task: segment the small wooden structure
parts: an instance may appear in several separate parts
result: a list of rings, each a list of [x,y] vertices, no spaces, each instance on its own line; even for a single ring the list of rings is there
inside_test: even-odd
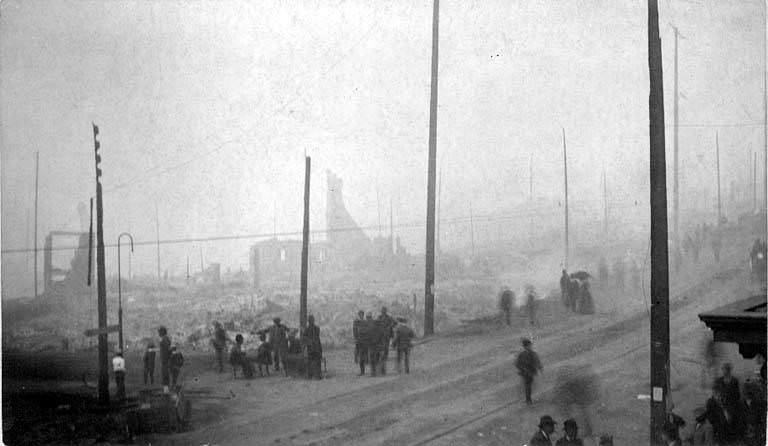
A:
[[[711,311],[699,314],[699,317],[713,332],[715,342],[724,342],[737,343],[739,347],[739,353],[746,359],[752,358],[758,353],[766,357],[766,341],[767,335],[766,312],[767,307],[766,294],[761,294],[717,308]]]

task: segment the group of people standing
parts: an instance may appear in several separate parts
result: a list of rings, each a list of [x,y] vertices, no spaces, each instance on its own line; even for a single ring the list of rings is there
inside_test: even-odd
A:
[[[354,360],[360,369],[360,376],[365,375],[366,365],[369,365],[371,376],[386,375],[386,365],[389,355],[390,346],[396,350],[398,372],[401,373],[403,363],[405,373],[410,373],[410,353],[412,346],[412,341],[415,335],[412,329],[406,325],[406,319],[402,317],[394,318],[389,315],[386,307],[382,307],[380,315],[375,320],[371,312],[366,313],[362,310],[358,312],[358,317],[354,320],[352,329],[355,345]]]
[[[307,320],[307,326],[301,331],[301,339],[297,339],[297,330],[291,330],[283,324],[279,317],[273,318],[273,325],[265,329],[254,330],[252,334],[258,335],[260,342],[254,358],[248,356],[244,344],[244,338],[242,334],[237,334],[234,341],[228,337],[226,331],[219,322],[213,322],[214,330],[211,342],[214,348],[219,372],[224,372],[224,353],[228,342],[233,344],[229,352],[229,361],[233,370],[233,377],[236,379],[238,368],[245,379],[252,379],[255,375],[254,362],[258,368],[260,376],[270,375],[269,370],[270,366],[274,366],[274,372],[282,371],[284,376],[288,376],[288,368],[289,358],[302,355],[307,377],[311,379],[322,379],[322,344],[320,338],[320,329],[315,323],[314,315],[308,315]]]
[[[538,296],[533,285],[527,284],[524,291],[525,295],[524,297],[525,303],[524,307],[530,326],[536,326],[536,301]],[[511,315],[516,297],[515,293],[507,287],[503,287],[500,294],[499,301],[499,308],[503,314],[507,325],[511,325]]]
[[[560,281],[560,287],[562,303],[566,308],[575,313],[584,314],[593,314],[595,310],[593,300],[587,275],[582,275],[578,277],[574,274],[569,275],[567,270],[563,269]]]

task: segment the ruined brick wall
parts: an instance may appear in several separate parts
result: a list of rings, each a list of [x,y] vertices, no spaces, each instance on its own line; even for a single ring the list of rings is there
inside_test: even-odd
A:
[[[331,251],[330,258],[335,263],[351,263],[358,257],[372,253],[373,249],[372,242],[357,224],[346,209],[343,199],[343,184],[340,178],[331,172],[327,170],[326,226],[328,230],[328,243]]]

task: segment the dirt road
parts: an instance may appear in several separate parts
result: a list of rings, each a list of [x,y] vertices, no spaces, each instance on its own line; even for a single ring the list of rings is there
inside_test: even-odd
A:
[[[550,402],[556,372],[562,365],[590,364],[602,381],[601,400],[591,409],[594,432],[611,432],[620,445],[647,439],[648,401],[636,399],[638,394],[648,394],[648,317],[644,312],[617,321],[616,315],[563,316],[554,307],[543,315],[542,326],[532,329],[500,329],[471,335],[436,338],[415,349],[415,372],[406,376],[389,375],[383,378],[358,377],[347,352],[330,352],[328,362],[335,365],[330,378],[319,383],[273,377],[248,381],[232,381],[230,377],[208,373],[189,379],[188,387],[202,396],[196,401],[197,429],[186,434],[146,438],[154,444],[213,444],[230,445],[271,444],[412,444],[523,444],[534,430],[539,416],[548,412],[561,422],[568,415],[582,422],[584,415],[567,413]],[[672,391],[679,412],[689,419],[694,404],[703,402],[707,392],[697,386],[700,368],[697,363],[700,340],[709,333],[695,315],[713,307],[748,296],[753,291],[744,272],[722,265],[718,273],[689,275],[686,286],[673,287],[672,312]],[[531,408],[520,403],[518,381],[511,364],[522,334],[531,336],[546,368],[538,382]],[[728,353],[741,373],[750,367],[732,351]],[[735,257],[729,266],[738,266]]]

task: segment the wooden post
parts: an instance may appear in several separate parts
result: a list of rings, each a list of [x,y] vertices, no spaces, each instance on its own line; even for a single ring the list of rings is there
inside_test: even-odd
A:
[[[101,159],[99,152],[100,144],[97,138],[99,132],[97,126],[93,124],[96,172],[96,222],[97,248],[96,252],[97,282],[98,330],[98,362],[99,366],[98,389],[98,395],[99,403],[105,405],[109,403],[109,378],[108,369],[109,365],[108,352],[107,320],[106,285],[105,262],[105,252],[103,228],[103,207],[100,163]]]
[[[673,26],[675,38],[674,49],[674,105],[673,109],[674,127],[674,153],[673,212],[674,219],[673,223],[674,241],[674,249],[680,249],[679,238],[679,166],[678,162],[679,154],[679,98],[678,75],[678,45],[679,35],[678,28]]]
[[[304,200],[303,231],[301,274],[300,305],[300,325],[302,329],[306,327],[307,321],[307,297],[308,275],[308,262],[309,240],[309,224],[310,182],[311,158],[306,156]]]
[[[563,143],[563,151],[564,173],[564,193],[565,215],[565,225],[564,232],[565,236],[564,257],[564,264],[563,268],[567,270],[569,265],[569,219],[568,196],[568,184],[567,161],[567,154],[565,134],[564,128],[562,129]]]
[[[37,258],[38,248],[38,239],[37,235],[38,223],[38,199],[39,177],[39,152],[35,152],[35,157],[35,200],[34,207],[35,205],[34,214],[34,261],[34,295],[36,299],[38,296],[38,262]]]
[[[716,131],[716,159],[717,181],[717,202],[718,214],[717,226],[720,226],[722,218],[721,203],[721,196],[720,173],[720,169],[719,146],[719,136]]]
[[[432,41],[430,111],[429,132],[428,181],[425,267],[425,296],[424,335],[430,335],[434,333],[434,288],[435,234],[435,197],[436,181],[437,119],[438,84],[439,0],[433,0],[433,18]]]
[[[658,7],[657,0],[648,0],[648,57],[650,88],[649,105],[651,236],[651,324],[650,331],[651,353],[650,364],[651,394],[650,445],[662,444],[660,435],[666,420],[669,383],[669,295],[668,268],[668,241],[667,218],[664,107],[663,84],[662,54],[658,23]]]

